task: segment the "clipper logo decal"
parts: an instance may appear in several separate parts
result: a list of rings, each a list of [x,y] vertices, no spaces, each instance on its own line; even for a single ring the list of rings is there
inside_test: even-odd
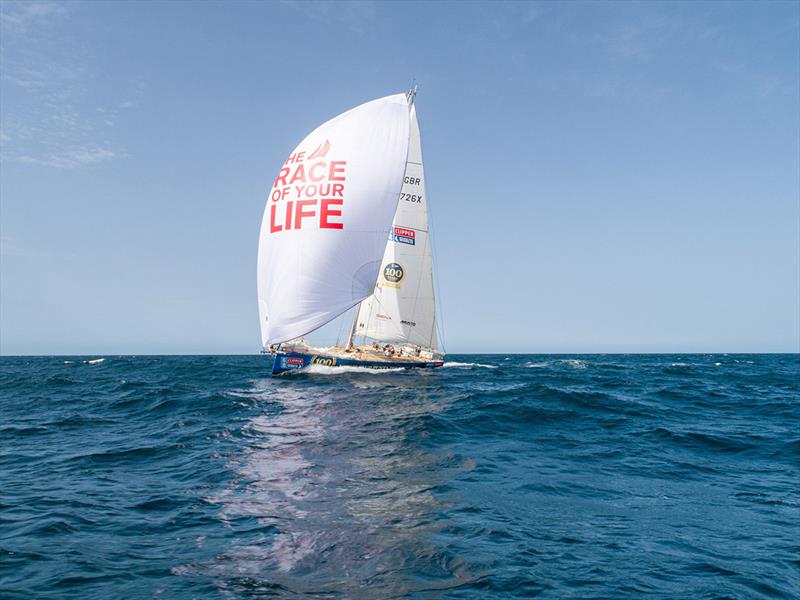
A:
[[[415,245],[415,231],[412,229],[394,226],[389,240],[399,243]]]
[[[397,263],[388,263],[383,270],[383,277],[385,281],[385,285],[390,287],[399,288],[404,275],[404,271],[401,265]]]

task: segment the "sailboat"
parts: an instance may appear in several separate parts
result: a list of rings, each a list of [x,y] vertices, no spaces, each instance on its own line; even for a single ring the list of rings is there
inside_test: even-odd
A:
[[[273,375],[314,366],[380,369],[431,368],[442,366],[445,353],[438,350],[436,307],[427,198],[414,90],[373,100],[338,115],[315,129],[296,147],[279,170],[268,196],[260,230],[257,273],[259,316],[263,351],[273,354]],[[345,344],[321,348],[309,346],[304,337],[353,309],[354,317]]]

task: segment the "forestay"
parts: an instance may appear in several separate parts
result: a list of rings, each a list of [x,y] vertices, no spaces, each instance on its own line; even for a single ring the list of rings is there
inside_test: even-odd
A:
[[[435,301],[432,268],[432,258],[428,227],[428,212],[419,128],[415,108],[412,104],[409,148],[402,190],[378,276],[374,294],[361,304],[357,316],[355,334],[377,340],[395,343],[407,343],[436,350]]]
[[[262,344],[266,346],[296,338],[320,327],[370,295],[379,272],[389,230],[403,181],[409,144],[409,108],[406,95],[399,94],[368,102],[336,117],[317,128],[296,147],[280,170],[268,197],[260,231],[258,261],[258,291]]]

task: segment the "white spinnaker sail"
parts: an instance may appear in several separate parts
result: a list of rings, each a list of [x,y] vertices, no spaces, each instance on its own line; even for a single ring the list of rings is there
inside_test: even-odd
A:
[[[378,276],[374,294],[360,304],[355,329],[355,335],[393,343],[407,343],[436,350],[435,297],[434,292],[431,249],[429,237],[427,203],[419,128],[415,108],[412,104],[409,149],[402,190]]]
[[[258,294],[262,341],[264,346],[293,339],[315,330],[367,297],[372,291],[386,243],[386,235],[396,208],[406,166],[409,138],[409,108],[405,93],[368,102],[336,117],[317,128],[296,147],[280,170],[268,197],[260,231],[258,261]]]

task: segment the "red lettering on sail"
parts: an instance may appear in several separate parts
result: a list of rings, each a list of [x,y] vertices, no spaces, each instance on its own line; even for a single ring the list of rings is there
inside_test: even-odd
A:
[[[302,226],[302,219],[306,217],[310,217],[315,215],[317,213],[314,211],[309,211],[303,210],[305,206],[317,205],[317,200],[299,200],[296,202],[295,219],[295,223],[294,228],[299,230]]]
[[[304,222],[308,228],[310,218],[319,217],[313,221],[320,229],[335,230],[344,229],[344,197],[347,161],[341,160],[326,161],[321,159],[331,150],[331,143],[326,140],[309,155],[304,151],[290,155],[276,177],[270,195],[270,234],[302,229]],[[308,166],[303,162],[309,160]]]
[[[303,151],[298,153],[290,155],[286,161],[285,163],[286,165],[294,163],[301,162],[305,157],[305,152]]]
[[[319,162],[313,164],[309,169],[309,179],[315,182],[324,181],[325,177],[324,173],[317,175],[317,169],[321,167],[323,170],[326,166],[326,162]]]
[[[286,178],[291,170],[287,166],[280,169],[279,173],[274,182],[274,187],[278,187],[280,182],[283,186],[287,185]]]
[[[303,164],[297,165],[297,167],[289,183],[290,184],[294,183],[297,181],[306,182],[305,172],[305,168]]]
[[[346,161],[331,161],[330,165],[329,174],[329,181],[345,181],[344,170],[345,172]]]
[[[342,210],[331,209],[331,205],[342,206],[344,200],[340,199],[330,199],[326,198],[321,200],[320,219],[320,228],[331,229],[343,229],[343,223],[332,223],[327,220],[331,217],[342,217]]]
[[[288,200],[286,207],[284,227],[287,230],[291,229],[292,217],[292,208],[293,202]]]
[[[282,230],[281,226],[275,224],[275,218],[277,209],[277,205],[273,204],[270,208],[270,233],[274,233]]]

